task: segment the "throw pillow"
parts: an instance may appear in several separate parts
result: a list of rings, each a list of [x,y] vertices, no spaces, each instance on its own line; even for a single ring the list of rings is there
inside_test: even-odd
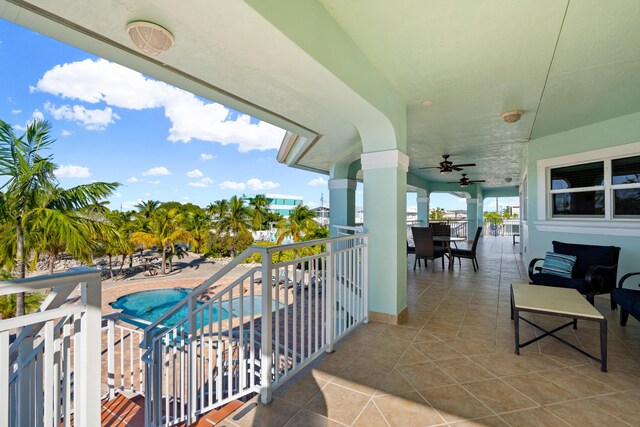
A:
[[[568,278],[572,278],[572,271],[577,258],[575,257],[577,256],[556,253],[552,252],[547,252],[541,269],[541,273],[549,274]]]

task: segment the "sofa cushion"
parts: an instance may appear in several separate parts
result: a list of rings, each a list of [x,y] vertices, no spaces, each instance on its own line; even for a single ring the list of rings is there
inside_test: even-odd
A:
[[[562,277],[571,278],[574,265],[576,261],[576,256],[551,252],[546,252],[545,259],[541,268],[541,273],[559,276]]]
[[[582,294],[586,294],[593,293],[593,290],[586,285],[584,278],[567,278],[549,274],[539,273],[533,275],[533,281],[536,285],[551,286],[558,287],[575,289]]]
[[[631,289],[623,288],[617,288],[613,290],[613,297],[615,302],[622,307],[622,309],[632,314],[636,317],[640,316],[640,291]]]
[[[590,266],[601,265],[610,266],[618,263],[618,248],[614,246],[604,246],[567,243],[553,241],[553,252],[561,254],[572,255],[576,256],[576,260],[573,271],[573,275],[577,277],[584,277],[587,271]]]

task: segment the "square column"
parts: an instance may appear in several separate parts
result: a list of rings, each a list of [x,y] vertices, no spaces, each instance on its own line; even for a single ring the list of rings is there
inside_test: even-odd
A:
[[[328,183],[330,194],[330,237],[337,237],[337,230],[332,226],[337,225],[355,226],[355,194],[357,183],[355,179],[330,179]]]
[[[480,226],[478,220],[478,199],[472,198],[466,198],[467,206],[468,238],[470,242],[474,239],[477,228]]]
[[[417,203],[417,218],[423,226],[428,226],[429,222],[429,206],[430,198],[422,195],[422,192],[418,192]],[[424,193],[426,194],[426,190]]]
[[[398,150],[389,150],[362,154],[362,166],[364,177],[364,220],[365,232],[369,234],[369,252],[368,267],[370,319],[389,323],[398,324],[406,320],[407,310],[407,268],[406,237],[406,188],[409,157]]]

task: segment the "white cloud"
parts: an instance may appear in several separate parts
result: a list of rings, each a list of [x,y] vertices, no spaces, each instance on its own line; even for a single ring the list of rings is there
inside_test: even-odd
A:
[[[242,182],[227,181],[223,181],[219,186],[220,189],[227,189],[240,191],[245,189],[246,188],[246,184]]]
[[[193,178],[202,177],[203,175],[203,174],[200,170],[196,168],[196,169],[189,171],[186,173],[187,177]]]
[[[11,126],[17,131],[22,132],[26,131],[26,126],[16,125]]]
[[[189,182],[188,185],[190,186],[202,188],[206,188],[207,187],[213,183],[213,180],[207,177],[205,177],[200,180],[196,182]]]
[[[167,168],[163,166],[158,166],[160,167],[154,167],[143,173],[141,174],[144,176],[164,176],[171,175],[171,173]]]
[[[45,103],[45,110],[53,116],[57,120],[63,119],[74,122],[82,126],[88,130],[105,130],[108,125],[115,123],[115,120],[120,118],[110,107],[106,107],[102,110],[98,109],[91,110],[79,105],[70,106],[64,105],[57,107],[50,103]]]
[[[122,196],[122,194],[118,192],[114,192],[113,195],[113,197],[117,198],[121,198]]]
[[[274,189],[279,187],[280,185],[279,183],[275,183],[271,181],[262,181],[256,178],[252,178],[247,181],[248,188],[255,191],[268,190]]]
[[[44,120],[44,117],[43,113],[38,110],[35,110],[32,115],[34,120]]]
[[[63,137],[67,137],[72,135],[72,132],[67,130],[62,130],[61,135]]]
[[[13,109],[12,111],[11,109],[11,114],[16,115],[22,113],[22,110],[18,109]]]
[[[215,158],[216,157],[212,154],[206,153],[201,153],[200,157],[202,161],[207,161]]]
[[[275,149],[279,147],[285,132],[281,129],[264,122],[252,123],[249,116],[240,114],[235,120],[229,120],[229,109],[219,104],[205,102],[188,92],[148,78],[137,72],[103,59],[93,60],[88,59],[81,61],[58,65],[45,73],[32,90],[44,92],[71,99],[95,104],[101,102],[113,107],[137,110],[153,108],[163,108],[172,125],[169,131],[168,140],[174,142],[188,142],[192,139],[215,142],[225,145],[236,144],[240,152]]]
[[[136,177],[131,177],[126,180],[126,181],[130,183],[140,182],[138,181],[140,180]]]
[[[143,203],[143,199],[139,199],[135,201],[126,201],[122,203],[122,209],[125,210],[133,210],[137,204]]]
[[[317,177],[308,182],[308,185],[313,186],[323,185],[327,185],[328,182],[322,177]]]
[[[55,170],[55,176],[59,178],[86,178],[90,176],[90,172],[88,168],[80,166],[72,165],[62,165]]]

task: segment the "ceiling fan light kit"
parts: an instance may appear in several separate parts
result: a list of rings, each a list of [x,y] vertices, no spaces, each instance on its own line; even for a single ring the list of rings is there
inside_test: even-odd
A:
[[[501,114],[502,119],[507,123],[514,123],[520,120],[525,111],[521,110],[514,110],[512,111],[508,111]]]

